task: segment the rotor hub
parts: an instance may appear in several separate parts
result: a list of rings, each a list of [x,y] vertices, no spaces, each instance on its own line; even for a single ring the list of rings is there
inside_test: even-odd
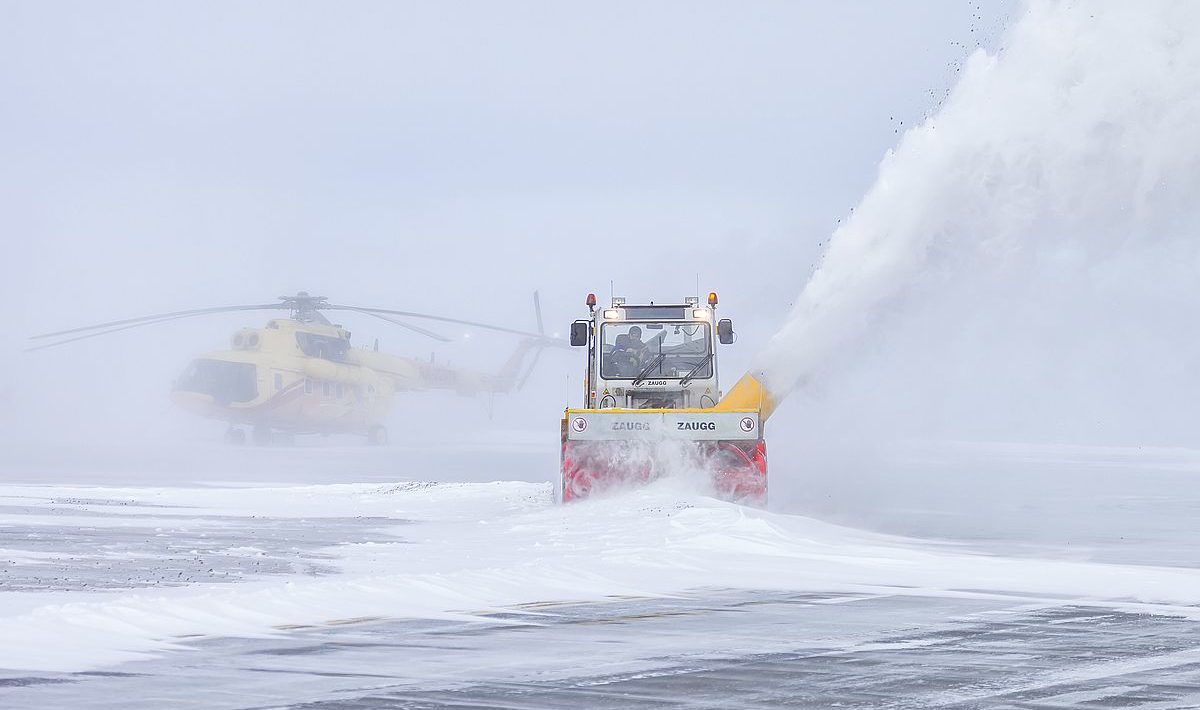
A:
[[[313,296],[305,291],[300,291],[294,296],[280,296],[281,307],[291,310],[291,319],[305,323],[328,323],[325,317],[318,312],[328,307],[328,298],[323,296]]]

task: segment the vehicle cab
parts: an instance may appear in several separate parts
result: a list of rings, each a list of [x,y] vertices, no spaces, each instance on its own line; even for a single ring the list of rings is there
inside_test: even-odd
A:
[[[714,407],[721,397],[717,373],[716,348],[734,341],[732,322],[728,319],[716,320],[717,295],[711,292],[705,305],[694,297],[685,298],[682,303],[661,305],[652,302],[643,305],[627,304],[623,298],[613,298],[610,308],[597,308],[594,294],[588,294],[589,318],[575,321],[571,329],[571,345],[588,347],[588,360],[585,381],[585,409],[689,409]]]

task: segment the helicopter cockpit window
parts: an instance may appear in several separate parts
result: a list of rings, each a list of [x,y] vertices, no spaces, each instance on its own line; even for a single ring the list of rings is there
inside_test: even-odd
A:
[[[298,332],[296,335],[298,344],[302,352],[307,356],[336,361],[343,361],[350,348],[349,342],[341,338],[303,332]]]
[[[176,383],[176,390],[211,395],[215,402],[223,405],[233,403],[247,402],[255,399],[258,393],[256,368],[253,364],[210,359],[197,359],[191,363]]]

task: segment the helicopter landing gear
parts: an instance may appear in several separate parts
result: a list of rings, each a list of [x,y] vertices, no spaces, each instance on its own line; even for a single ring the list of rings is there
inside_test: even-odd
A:
[[[368,431],[367,438],[368,444],[376,446],[386,445],[388,442],[388,435],[385,427],[377,425],[372,427]]]
[[[246,435],[245,431],[231,426],[226,431],[224,437],[226,443],[231,445],[238,446],[244,445],[246,442]]]
[[[273,433],[269,427],[257,425],[252,429],[252,435],[255,445],[262,446],[270,445],[273,441]]]

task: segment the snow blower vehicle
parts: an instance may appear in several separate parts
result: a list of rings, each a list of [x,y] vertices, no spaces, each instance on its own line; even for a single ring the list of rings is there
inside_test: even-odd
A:
[[[643,483],[677,471],[699,472],[715,496],[739,502],[765,504],[767,492],[767,459],[762,427],[775,405],[758,379],[747,373],[723,398],[718,382],[717,347],[734,342],[733,324],[729,319],[716,320],[717,293],[709,293],[706,305],[693,296],[673,305],[634,305],[614,297],[609,308],[597,308],[595,294],[587,294],[588,318],[573,322],[570,333],[571,345],[588,347],[583,408],[566,408],[561,424],[561,501],[574,501],[607,489]]]

